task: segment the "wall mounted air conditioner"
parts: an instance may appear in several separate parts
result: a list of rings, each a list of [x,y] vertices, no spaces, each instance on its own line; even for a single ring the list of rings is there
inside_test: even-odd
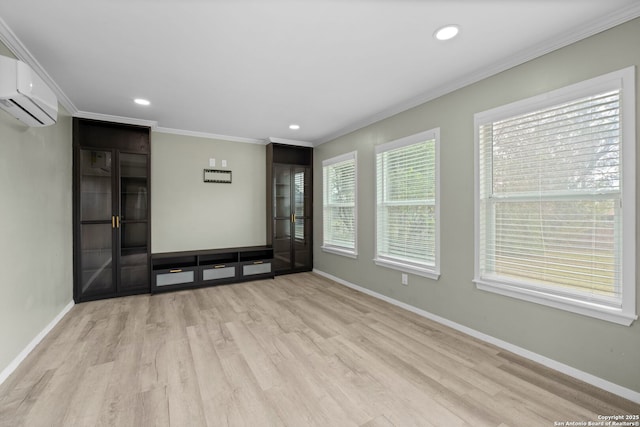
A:
[[[57,98],[53,92],[35,72],[24,62],[0,55],[0,108],[6,111],[19,120],[29,126],[47,126],[56,123],[58,106]]]

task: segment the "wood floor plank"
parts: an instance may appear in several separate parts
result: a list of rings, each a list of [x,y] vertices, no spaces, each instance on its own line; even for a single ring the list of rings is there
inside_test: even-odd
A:
[[[465,424],[463,420],[435,401],[433,391],[416,385],[410,375],[415,374],[414,370],[407,370],[395,364],[396,360],[391,360],[369,350],[365,342],[363,346],[362,339],[351,340],[342,336],[331,338],[340,345],[340,357],[356,372],[365,372],[373,378],[381,387],[383,399],[378,403],[387,410],[384,413],[392,422],[402,425],[436,425],[461,426]],[[388,404],[393,401],[393,405]]]
[[[133,426],[148,427],[166,427],[170,426],[170,420],[169,401],[167,393],[167,386],[159,386],[140,393],[136,396],[136,409],[133,421]],[[120,427],[119,423],[114,425]]]
[[[67,407],[65,417],[62,422],[64,426],[78,426],[97,425],[100,418],[100,411],[105,401],[107,387],[114,367],[114,361],[88,367],[83,376],[84,380],[80,382],[78,387],[73,390],[67,390],[72,396]]]
[[[122,424],[122,420],[131,416],[134,412],[138,390],[136,386],[139,382],[139,370],[143,341],[126,343],[122,342],[118,348],[118,352],[109,376],[107,377],[108,381],[101,400],[102,404],[97,418],[103,425],[115,425]],[[131,384],[131,387],[124,390],[122,388],[123,383]]]
[[[245,325],[241,322],[230,322],[225,325],[233,337],[243,358],[245,359],[262,390],[267,390],[281,383],[282,381],[278,372],[272,361],[258,342]]]
[[[263,427],[349,426],[353,427],[460,426],[544,426],[559,421],[597,421],[597,414],[640,414],[640,406],[402,309],[308,272],[260,281],[154,295],[145,295],[77,304],[0,387],[0,427],[66,426],[137,427],[154,426]]]
[[[268,393],[261,389],[246,360],[239,353],[238,355],[221,359],[222,368],[231,387],[231,392],[229,396],[229,405],[222,414],[210,414],[211,417],[221,417],[228,420],[228,426],[245,426],[250,427],[259,425],[268,426],[281,426],[286,425],[281,419],[277,410],[270,404]]]
[[[169,405],[169,415],[170,425],[206,425],[206,418],[203,411],[202,398],[198,384],[197,377],[188,340],[171,340],[167,344],[169,348],[169,357],[171,362],[170,369],[168,369],[168,379],[167,394]]]

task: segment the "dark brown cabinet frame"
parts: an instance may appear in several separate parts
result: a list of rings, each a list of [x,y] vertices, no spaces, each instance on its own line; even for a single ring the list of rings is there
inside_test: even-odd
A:
[[[163,253],[152,254],[152,282],[151,289],[152,293],[194,288],[270,278],[274,277],[272,266],[273,258],[273,249],[265,246],[231,248]],[[222,271],[224,274],[215,274]]]
[[[295,242],[294,224],[291,224],[291,240],[289,256],[290,260],[290,267],[284,267],[276,258],[274,262],[275,274],[286,274],[307,271],[312,271],[313,265],[313,148],[274,143],[269,143],[266,148],[266,169],[267,173],[266,186],[266,214],[267,220],[266,229],[267,233],[266,244],[274,248],[274,257],[278,258],[276,247],[278,243],[276,239],[276,219],[275,215],[276,205],[275,182],[277,169],[290,167],[292,171],[296,168],[307,170],[308,184],[306,181],[304,186],[308,189],[308,193],[304,192],[308,203],[305,207],[305,238],[303,249],[300,249],[300,242]],[[294,208],[294,199],[290,200],[292,215]],[[296,221],[293,215],[291,223]],[[306,262],[299,262],[303,257]]]
[[[78,302],[143,293],[148,293],[150,289],[151,241],[151,194],[150,171],[150,127],[107,122],[87,119],[73,118],[73,221],[74,301]],[[128,154],[141,154],[146,156],[146,218],[142,220],[132,220],[120,224],[121,210],[120,190],[121,180],[119,169],[111,174],[111,200],[113,216],[117,214],[118,226],[123,226],[122,230],[118,227],[112,227],[111,240],[113,283],[112,289],[93,292],[82,292],[82,256],[81,239],[82,225],[103,224],[105,220],[89,220],[81,221],[81,182],[82,174],[80,160],[81,150],[92,150],[110,152],[114,168],[119,165],[119,158]],[[120,258],[124,225],[146,224],[146,232],[143,239],[145,244],[135,251],[146,258],[146,271],[140,285],[124,289],[120,287],[123,262]]]

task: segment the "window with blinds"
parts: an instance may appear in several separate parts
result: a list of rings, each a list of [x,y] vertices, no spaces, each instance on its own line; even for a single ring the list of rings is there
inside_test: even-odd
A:
[[[357,194],[356,189],[357,175],[356,152],[352,152],[323,161],[323,243],[322,247],[324,251],[353,257],[357,256],[357,229],[356,225],[357,213]]]
[[[633,138],[625,134],[622,124],[623,108],[622,78],[618,75],[590,81],[539,97],[476,115],[477,166],[476,283],[490,287],[496,286],[508,291],[624,317],[624,322],[635,319],[635,278],[631,268],[625,268],[625,261],[635,262],[635,256],[624,252],[630,247],[635,247],[634,234],[626,227],[636,220],[633,210],[635,194],[624,193],[623,188],[635,184],[627,182],[622,170],[634,169]],[[626,239],[633,240],[633,245],[624,245]],[[627,299],[633,300],[633,308],[628,304]],[[633,221],[624,221],[629,214]]]
[[[439,130],[435,129],[385,144],[376,147],[376,182],[377,194],[376,217],[376,264],[436,279],[439,275],[439,206],[438,202],[439,190],[438,156]]]

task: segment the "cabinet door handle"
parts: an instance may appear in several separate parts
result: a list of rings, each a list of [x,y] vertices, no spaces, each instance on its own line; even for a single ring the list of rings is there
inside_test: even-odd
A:
[[[177,273],[182,272],[182,269],[172,269],[168,272],[173,273]]]
[[[111,221],[112,225],[112,229],[116,228],[115,227],[115,216],[112,215]]]
[[[253,264],[263,264],[263,261],[254,261]]]
[[[224,265],[215,265],[214,268],[216,269],[223,268],[226,266]]]
[[[119,216],[116,216],[116,228],[120,228],[120,220]]]

